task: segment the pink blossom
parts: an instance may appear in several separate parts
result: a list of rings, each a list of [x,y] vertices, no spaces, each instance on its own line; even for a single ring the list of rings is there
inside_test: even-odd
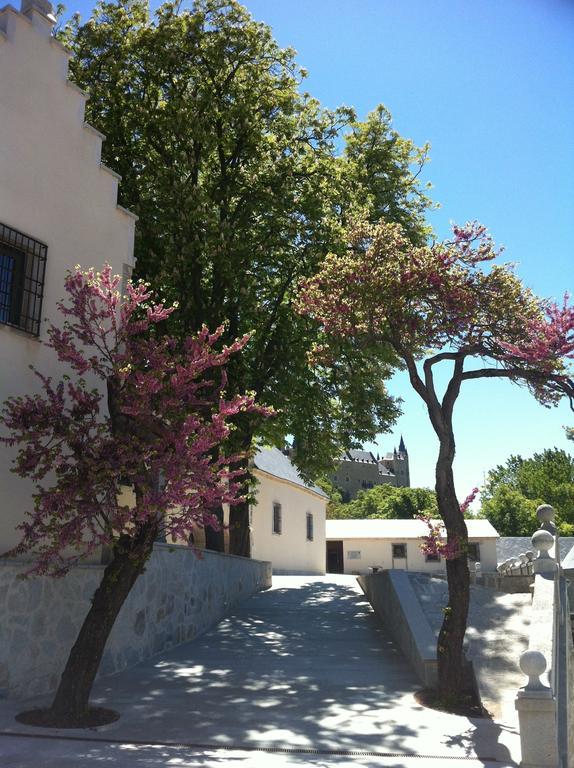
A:
[[[105,544],[113,545],[122,534],[132,536],[149,521],[172,540],[187,541],[194,525],[219,526],[210,510],[222,504],[235,504],[243,499],[244,470],[237,469],[245,454],[229,452],[226,446],[233,418],[240,413],[270,414],[271,410],[256,404],[250,393],[227,399],[222,394],[227,381],[224,368],[232,355],[239,354],[250,338],[246,335],[226,347],[220,343],[223,327],[211,332],[205,327],[184,342],[155,336],[155,327],[175,310],[153,301],[148,285],[128,283],[125,299],[118,294],[119,279],[107,265],[101,272],[75,270],[66,277],[67,300],[59,303],[65,325],[48,329],[49,347],[79,376],[89,372],[101,385],[91,390],[81,377],[56,383],[37,371],[43,393],[9,398],[4,405],[0,419],[7,432],[1,442],[19,447],[12,471],[37,483],[33,507],[19,528],[23,538],[8,555],[32,553],[36,560],[32,572],[62,575],[74,563]],[[136,492],[133,504],[120,503],[120,492],[126,485]]]

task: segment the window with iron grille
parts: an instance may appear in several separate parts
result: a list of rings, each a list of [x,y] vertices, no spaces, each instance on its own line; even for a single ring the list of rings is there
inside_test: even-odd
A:
[[[314,536],[313,517],[312,513],[306,513],[306,539],[309,541],[313,541]]]
[[[35,336],[39,336],[47,252],[46,245],[20,232],[0,223],[0,323],[18,328]]]
[[[468,559],[472,562],[480,562],[480,548],[478,543],[474,542],[468,542]]]
[[[405,559],[407,556],[407,544],[392,544],[392,554],[393,558],[398,559]]]
[[[273,534],[282,534],[282,514],[281,505],[277,503],[273,503]]]

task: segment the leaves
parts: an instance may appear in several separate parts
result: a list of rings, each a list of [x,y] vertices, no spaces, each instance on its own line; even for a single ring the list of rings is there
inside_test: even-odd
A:
[[[37,371],[43,393],[7,399],[0,417],[0,422],[9,432],[1,441],[19,447],[13,469],[18,475],[36,480],[35,504],[26,521],[19,526],[23,539],[10,554],[33,553],[34,572],[61,575],[73,564],[102,545],[118,546],[123,537],[136,537],[146,524],[177,541],[187,541],[194,525],[217,525],[209,510],[222,503],[235,504],[242,500],[243,472],[234,468],[244,457],[224,450],[232,428],[231,420],[239,414],[256,413],[260,419],[270,415],[270,409],[256,405],[252,393],[225,398],[226,377],[224,366],[248,344],[247,335],[220,349],[223,326],[212,333],[205,327],[182,342],[155,332],[175,309],[156,301],[145,283],[129,284],[124,299],[118,293],[119,280],[107,265],[101,273],[77,269],[66,277],[67,300],[58,304],[65,324],[48,329],[49,343],[60,362],[100,385],[90,389],[85,379],[76,377],[56,384]],[[133,503],[125,503],[126,487],[133,491]]]
[[[345,252],[344,225],[357,210],[374,220],[382,213],[401,221],[415,241],[426,231],[422,215],[429,203],[417,178],[427,154],[393,131],[389,114],[382,106],[361,123],[349,108],[328,110],[299,88],[304,78],[291,50],[279,48],[267,26],[254,21],[243,7],[232,0],[195,0],[187,11],[167,2],[150,17],[146,2],[99,3],[87,24],[75,23],[64,33],[72,54],[70,73],[75,82],[89,93],[85,118],[106,135],[102,160],[123,176],[119,201],[139,215],[135,249],[138,276],[150,281],[170,302],[179,301],[179,311],[166,321],[169,332],[180,337],[199,330],[204,323],[213,328],[225,323],[224,342],[250,332],[250,346],[227,365],[229,392],[253,391],[277,410],[277,418],[267,422],[254,416],[237,427],[244,433],[258,432],[265,441],[279,445],[291,434],[298,445],[296,461],[307,476],[328,467],[341,446],[370,438],[390,426],[398,410],[381,383],[389,374],[388,358],[341,339],[333,363],[320,367],[309,365],[308,353],[320,335],[316,325],[294,311],[293,303],[299,279],[315,274],[328,251]]]
[[[316,321],[328,338],[328,343],[315,348],[315,360],[320,361],[330,354],[331,338],[352,337],[370,347],[386,348],[414,374],[415,360],[427,358],[425,366],[427,383],[419,381],[417,390],[426,401],[435,401],[429,368],[444,360],[459,360],[456,383],[473,378],[504,377],[518,383],[526,383],[542,404],[552,404],[565,395],[573,399],[574,386],[567,376],[566,360],[572,357],[574,340],[574,311],[565,300],[561,308],[538,298],[518,280],[510,266],[497,264],[488,267],[500,254],[484,227],[475,222],[453,229],[454,240],[420,246],[413,245],[401,225],[382,220],[374,225],[360,220],[349,229],[349,246],[345,255],[330,253],[318,275],[301,281],[301,292],[297,302],[298,311]],[[479,357],[486,363],[484,368],[464,370],[464,361]]]
[[[504,465],[500,465],[489,471],[483,492],[483,502],[481,514],[492,522],[501,535],[516,536],[531,536],[539,526],[536,516],[536,507],[543,503],[552,505],[556,510],[558,522],[564,536],[569,534],[563,526],[574,526],[574,458],[564,450],[554,448],[538,453],[527,459],[517,456],[511,456]]]

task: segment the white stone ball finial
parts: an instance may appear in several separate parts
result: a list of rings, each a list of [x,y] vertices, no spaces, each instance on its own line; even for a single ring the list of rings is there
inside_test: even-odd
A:
[[[548,530],[540,529],[534,533],[531,539],[533,548],[538,551],[538,555],[535,559],[533,565],[534,573],[552,573],[556,568],[556,562],[548,552],[554,545],[554,537]]]
[[[528,678],[528,682],[524,689],[533,690],[542,690],[548,687],[541,682],[540,677],[545,671],[547,667],[547,662],[545,657],[541,652],[533,650],[529,650],[522,653],[519,660],[519,665],[521,670]]]
[[[555,512],[554,508],[550,505],[546,504],[542,504],[537,507],[536,513],[539,521],[542,524],[554,521],[555,516]]]

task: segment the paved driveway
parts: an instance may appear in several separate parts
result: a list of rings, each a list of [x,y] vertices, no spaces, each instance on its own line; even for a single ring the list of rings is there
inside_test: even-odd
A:
[[[0,763],[4,768],[109,766],[148,768],[162,766],[274,766],[293,765],[326,766],[443,766],[445,758],[465,766],[509,765],[518,745],[515,732],[495,723],[432,712],[417,705],[413,693],[419,686],[402,656],[379,625],[353,577],[329,575],[325,577],[275,577],[273,589],[250,598],[235,613],[200,638],[113,677],[102,679],[95,688],[94,701],[121,711],[121,720],[109,726],[93,730],[58,732],[26,728],[13,721],[14,704],[5,702],[0,709]],[[76,740],[63,740],[72,733]]]

